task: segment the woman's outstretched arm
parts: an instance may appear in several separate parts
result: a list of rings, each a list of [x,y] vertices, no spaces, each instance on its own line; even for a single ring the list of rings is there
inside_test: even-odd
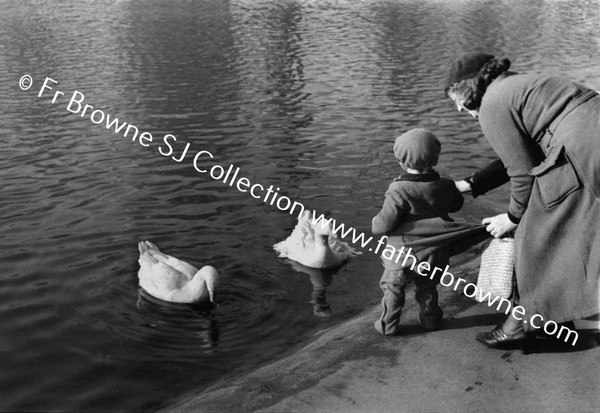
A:
[[[500,159],[496,159],[488,165],[470,176],[461,181],[457,181],[455,182],[457,189],[461,192],[472,192],[473,198],[483,194],[504,184],[510,180],[510,178],[504,165]]]

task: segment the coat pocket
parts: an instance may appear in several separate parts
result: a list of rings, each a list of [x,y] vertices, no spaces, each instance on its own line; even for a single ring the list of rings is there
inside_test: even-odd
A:
[[[539,165],[531,170],[530,175],[536,176],[536,181],[540,191],[542,201],[547,209],[552,207],[562,202],[566,197],[580,188],[581,184],[573,167],[565,151],[565,147],[561,145],[556,147],[552,148],[545,160]]]

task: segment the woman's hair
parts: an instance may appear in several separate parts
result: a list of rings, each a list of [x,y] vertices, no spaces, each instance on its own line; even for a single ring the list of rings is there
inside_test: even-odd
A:
[[[464,107],[469,110],[476,110],[480,107],[483,96],[488,86],[501,74],[505,72],[509,69],[511,62],[507,59],[498,60],[494,58],[484,64],[476,76],[455,83],[446,90],[446,95],[455,94],[458,99],[462,101]]]

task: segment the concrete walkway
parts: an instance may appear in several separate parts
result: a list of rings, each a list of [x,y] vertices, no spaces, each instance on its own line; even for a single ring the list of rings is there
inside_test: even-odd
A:
[[[489,349],[473,341],[475,334],[496,317],[479,315],[482,308],[478,306],[456,315],[445,330],[426,334],[417,334],[401,339],[387,339],[378,344],[373,350],[382,356],[371,355],[364,359],[345,362],[332,374],[328,374],[316,384],[304,390],[286,397],[262,411],[275,412],[472,412],[600,412],[600,349],[569,351],[555,345],[538,345],[537,352],[525,354],[520,350],[503,351]]]

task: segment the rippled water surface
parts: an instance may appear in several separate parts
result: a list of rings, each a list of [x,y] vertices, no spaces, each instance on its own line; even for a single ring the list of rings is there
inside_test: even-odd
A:
[[[96,2],[0,1],[0,137],[0,410],[118,410],[153,409],[210,384],[289,352],[305,339],[379,301],[377,256],[367,252],[337,272],[325,273],[295,266],[276,257],[271,246],[288,235],[294,225],[294,216],[195,170],[192,160],[200,151],[198,168],[235,165],[243,176],[365,232],[390,180],[398,172],[390,148],[395,134],[420,125],[434,130],[444,143],[440,171],[460,178],[494,157],[475,121],[456,111],[439,90],[447,60],[476,47],[512,58],[515,70],[566,75],[600,88],[600,7],[596,1],[222,1],[120,1]],[[221,271],[223,283],[215,309],[168,304],[151,298],[137,288],[137,241],[149,238],[166,252],[198,265],[210,263]],[[107,113],[154,136],[148,147],[93,122],[89,115],[98,108],[94,120]],[[491,212],[503,212],[506,189],[476,201],[468,201],[462,216],[477,221]],[[84,95],[84,103],[93,106],[84,116],[67,111],[67,105],[75,90]],[[17,84],[24,73],[33,76],[33,86],[25,92]],[[161,139],[167,133],[176,137],[171,155]],[[58,81],[38,97],[44,77]],[[52,102],[55,89],[65,93]]]

